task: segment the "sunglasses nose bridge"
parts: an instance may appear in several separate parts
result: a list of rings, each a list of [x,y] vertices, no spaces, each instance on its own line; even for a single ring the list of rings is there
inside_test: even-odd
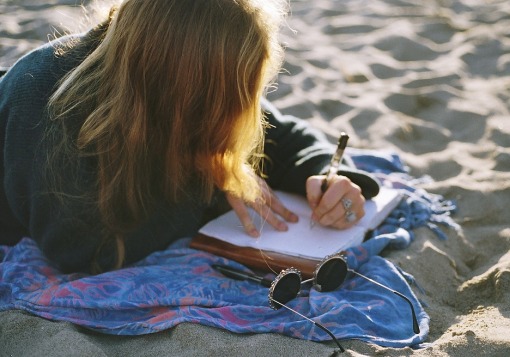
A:
[[[303,280],[301,283],[301,285],[303,285],[310,282],[314,282],[314,278],[308,278],[310,279]]]
[[[313,279],[309,279],[308,281],[312,281],[313,280],[313,284],[312,285],[315,290],[319,292],[326,292],[334,290],[335,289],[328,289],[327,285],[325,288],[322,284],[320,284],[316,278]]]

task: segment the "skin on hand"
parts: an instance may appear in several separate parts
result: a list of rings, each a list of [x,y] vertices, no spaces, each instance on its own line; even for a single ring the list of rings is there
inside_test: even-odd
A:
[[[326,176],[320,175],[308,177],[306,185],[307,199],[312,210],[312,220],[322,225],[338,229],[345,229],[353,226],[365,215],[364,206],[365,200],[361,193],[360,187],[353,183],[346,177],[338,175],[334,176],[329,182],[327,190],[323,193],[320,187]],[[249,207],[256,211],[258,215],[278,231],[288,231],[287,222],[298,222],[298,216],[286,208],[276,196],[272,190],[261,178],[261,198],[254,203],[247,203],[240,198],[227,193],[226,197],[228,202],[240,220],[248,235],[257,238],[260,234],[250,215]],[[346,218],[346,210],[341,199],[348,199],[352,201],[351,211],[355,213],[356,219],[349,223]]]
[[[307,199],[312,210],[312,220],[322,225],[338,229],[345,229],[353,226],[365,215],[364,206],[365,200],[361,193],[361,188],[344,176],[336,175],[328,182],[328,186],[324,194],[321,189],[321,185],[326,177],[322,175],[308,177],[306,185]],[[349,210],[355,214],[356,219],[350,222],[346,219],[347,211],[342,200],[352,200],[352,205]]]
[[[251,236],[256,238],[260,236],[260,233],[257,229],[250,215],[248,208],[249,207],[256,211],[263,220],[279,231],[288,231],[288,226],[286,222],[298,222],[298,216],[286,208],[276,196],[270,187],[260,178],[261,188],[261,198],[255,202],[249,204],[237,197],[227,193],[226,196],[228,202],[239,218],[246,232]]]

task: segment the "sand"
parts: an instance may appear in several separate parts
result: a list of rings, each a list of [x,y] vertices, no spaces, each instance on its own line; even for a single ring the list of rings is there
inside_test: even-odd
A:
[[[287,46],[285,70],[278,78],[278,88],[268,96],[285,113],[304,118],[334,137],[341,131],[348,131],[351,137],[350,144],[359,148],[394,151],[401,155],[414,177],[430,176],[419,186],[458,202],[455,218],[462,228],[461,232],[445,229],[448,240],[439,240],[427,227],[416,230],[416,241],[403,251],[385,251],[384,256],[414,276],[425,292],[417,292],[431,318],[428,347],[418,350],[385,348],[357,341],[344,341],[345,356],[379,355],[402,356],[510,356],[510,136],[510,3],[506,0],[460,0],[430,1],[408,0],[312,0],[291,2],[292,13],[281,39]],[[274,334],[240,335],[202,326],[184,324],[159,334],[129,338],[98,335],[67,323],[51,322],[16,311],[0,313],[0,355],[5,356],[123,356],[127,355],[218,356],[232,355],[267,356],[328,356],[332,350],[330,345],[298,340]],[[78,30],[81,11],[74,0],[52,0],[40,5],[35,1],[0,0],[0,66],[9,66],[25,52],[47,41],[49,33]]]

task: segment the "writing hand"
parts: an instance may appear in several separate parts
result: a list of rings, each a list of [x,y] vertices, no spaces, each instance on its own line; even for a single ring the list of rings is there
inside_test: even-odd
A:
[[[250,207],[257,212],[260,217],[266,222],[279,231],[284,231],[288,230],[287,222],[297,222],[298,216],[286,208],[262,179],[260,179],[261,193],[261,197],[254,203],[247,203],[237,197],[227,193],[226,196],[228,202],[239,218],[246,232],[253,237],[259,237],[260,233],[253,222],[248,209]]]
[[[328,182],[327,188],[323,191],[321,187],[326,177],[322,175],[308,177],[306,184],[307,199],[312,210],[312,220],[322,225],[340,229],[349,228],[358,222],[364,215],[364,206],[365,200],[361,193],[360,187],[353,183],[346,177],[338,175],[334,175]]]

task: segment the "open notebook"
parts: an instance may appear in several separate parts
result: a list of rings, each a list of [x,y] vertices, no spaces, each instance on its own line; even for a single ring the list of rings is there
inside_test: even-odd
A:
[[[200,229],[199,236],[192,240],[191,247],[208,251],[218,255],[227,257],[253,267],[263,269],[269,264],[272,268],[282,268],[299,265],[306,270],[302,265],[313,266],[324,257],[362,243],[367,232],[377,227],[400,201],[401,197],[400,191],[382,186],[379,195],[365,202],[365,215],[354,227],[344,230],[337,230],[317,225],[310,227],[311,210],[305,198],[284,192],[275,192],[281,201],[291,210],[299,216],[299,221],[295,223],[289,223],[289,229],[286,233],[277,231],[252,211],[253,222],[257,224],[261,232],[260,238],[252,238],[246,234],[235,212],[230,211],[205,225]]]

